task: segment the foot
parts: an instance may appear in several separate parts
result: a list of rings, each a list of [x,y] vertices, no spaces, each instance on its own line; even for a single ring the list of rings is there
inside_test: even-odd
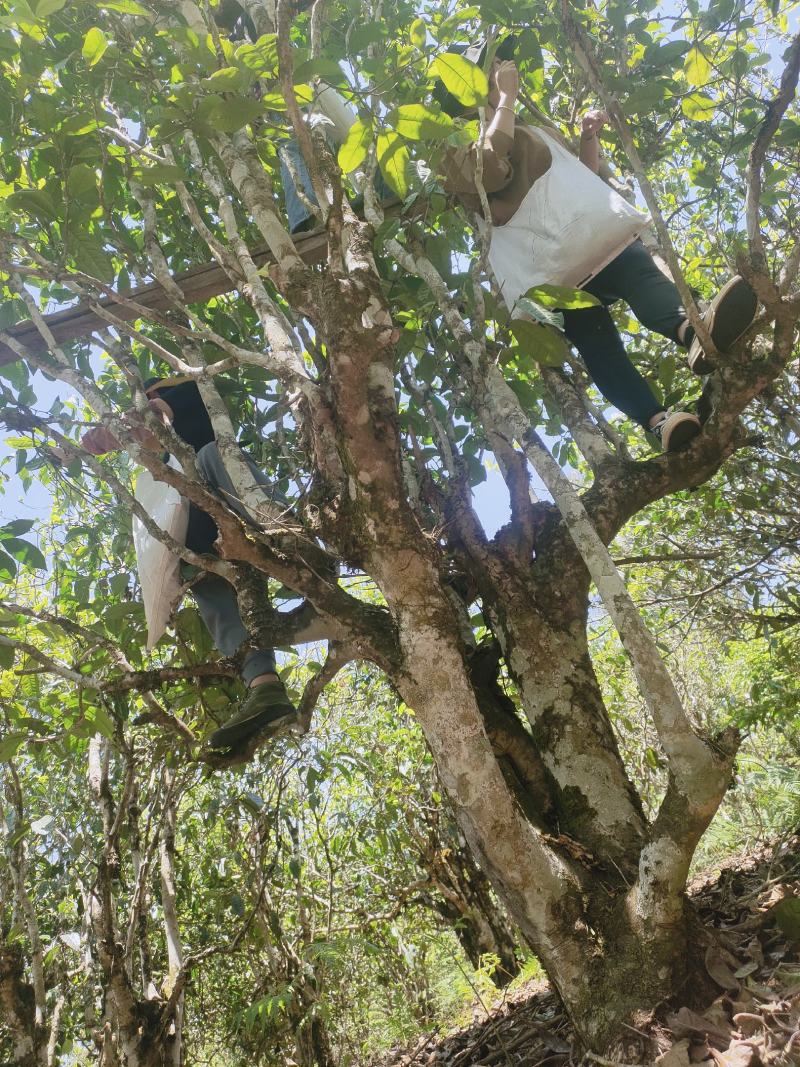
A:
[[[676,452],[686,448],[701,431],[701,423],[697,416],[687,412],[677,411],[675,412],[665,412],[658,421],[649,427],[649,431],[657,436],[661,442],[663,450],[667,452]]]
[[[758,304],[757,296],[750,286],[742,277],[736,276],[727,283],[712,301],[703,318],[717,349],[721,352],[727,352],[750,326],[756,315]],[[691,343],[688,354],[688,364],[692,372],[699,375],[705,375],[713,371],[713,367],[696,336]]]
[[[290,701],[282,683],[278,679],[251,687],[245,701],[224,725],[212,733],[207,741],[211,749],[226,749],[235,747],[255,734],[273,735],[297,721],[297,713]]]

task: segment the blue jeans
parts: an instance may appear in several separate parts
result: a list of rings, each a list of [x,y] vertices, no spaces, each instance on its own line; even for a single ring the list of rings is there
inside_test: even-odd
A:
[[[218,574],[208,573],[191,586],[191,592],[216,649],[229,658],[251,639],[241,619],[235,588]],[[197,466],[204,479],[232,509],[250,523],[253,519],[236,496],[232,481],[222,461],[216,442],[209,442],[197,452]],[[199,553],[213,553],[218,530],[212,518],[192,504],[190,508],[189,524],[186,541],[187,547]],[[276,667],[274,650],[270,648],[248,650],[242,668],[242,678],[247,685],[258,675],[274,672]],[[272,498],[267,477],[250,460],[245,459],[257,483],[263,487],[267,498]]]
[[[637,239],[583,287],[602,301],[600,306],[564,311],[564,332],[581,356],[591,377],[604,397],[627,416],[646,427],[650,419],[662,409],[651,387],[630,361],[618,330],[608,310],[609,305],[620,299],[628,304],[636,317],[645,327],[688,348],[694,332],[688,327],[683,343],[678,342],[677,329],[687,317],[676,286],[658,267],[642,243]]]
[[[279,153],[281,180],[284,193],[285,208],[289,225],[289,231],[293,234],[303,229],[313,216],[299,198],[289,167],[284,160],[288,156],[299,179],[301,188],[307,200],[316,205],[317,201],[314,193],[310,175],[297,140],[293,138],[281,146]],[[394,195],[384,181],[380,171],[376,171],[375,190],[381,200],[390,198]],[[311,116],[312,120],[321,119],[323,125],[327,120],[320,116]]]

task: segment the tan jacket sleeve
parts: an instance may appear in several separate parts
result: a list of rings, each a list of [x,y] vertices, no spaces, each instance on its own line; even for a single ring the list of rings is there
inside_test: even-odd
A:
[[[482,151],[483,170],[482,175],[483,184],[487,193],[497,193],[506,188],[512,180],[514,171],[510,158],[510,154],[514,144],[514,139],[497,130],[492,136],[485,141]],[[476,172],[478,157],[477,143],[447,151],[444,159],[445,185],[448,191],[458,195],[477,195]]]

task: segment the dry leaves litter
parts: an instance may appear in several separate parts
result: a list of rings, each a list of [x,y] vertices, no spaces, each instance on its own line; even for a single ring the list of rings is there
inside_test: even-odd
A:
[[[380,1067],[577,1067],[628,1065],[634,1067],[800,1067],[800,835],[772,847],[729,860],[719,868],[694,878],[688,889],[706,924],[717,932],[718,942],[705,956],[706,971],[722,993],[707,1007],[672,1006],[650,1023],[631,1030],[631,1038],[609,1058],[581,1053],[558,999],[546,984],[534,981],[506,996],[488,1012],[476,1008],[472,1026],[446,1035],[425,1035],[411,1048],[396,1050],[382,1061]]]

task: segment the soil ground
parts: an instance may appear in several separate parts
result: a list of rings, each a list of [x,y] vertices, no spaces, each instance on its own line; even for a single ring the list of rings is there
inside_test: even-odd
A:
[[[472,1025],[445,1035],[424,1034],[414,1046],[398,1049],[380,1061],[380,1067],[602,1067],[800,1067],[800,833],[746,855],[736,856],[693,879],[688,888],[705,924],[717,930],[720,948],[707,951],[704,968],[718,994],[703,1010],[675,1002],[652,1016],[637,1019],[628,1039],[606,1057],[581,1052],[555,994],[544,982],[531,982],[499,998],[488,1012],[477,1004]]]

